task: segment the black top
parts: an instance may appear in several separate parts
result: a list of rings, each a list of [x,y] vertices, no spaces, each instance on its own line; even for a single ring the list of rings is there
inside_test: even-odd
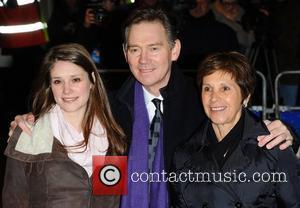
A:
[[[215,133],[211,124],[209,125],[208,130],[208,138],[210,138],[212,143],[211,143],[210,147],[212,148],[212,152],[220,168],[222,168],[225,162],[226,161],[237,146],[239,142],[242,137],[242,135],[244,124],[244,114],[243,112],[241,117],[237,123],[230,131],[220,142],[218,141]]]
[[[257,136],[269,134],[266,125],[254,117],[251,112],[245,110],[244,121],[243,128],[234,130],[228,135],[230,139],[238,138],[239,142],[226,160],[221,170],[210,147],[212,143],[208,135],[208,130],[210,121],[207,119],[194,135],[192,135],[189,141],[178,148],[174,155],[172,171],[176,173],[177,177],[184,176],[183,174],[196,173],[201,173],[193,176],[194,182],[188,180],[171,183],[171,202],[174,207],[178,208],[207,207],[222,208],[245,207],[287,207],[300,208],[300,194],[299,189],[300,183],[297,171],[297,160],[295,155],[290,148],[281,151],[278,147],[271,149],[262,148],[258,146]],[[284,173],[286,180],[285,182],[277,177],[272,179],[272,173]],[[270,173],[270,181],[263,182],[261,176]],[[242,131],[242,137],[236,137],[234,132],[239,132]]]

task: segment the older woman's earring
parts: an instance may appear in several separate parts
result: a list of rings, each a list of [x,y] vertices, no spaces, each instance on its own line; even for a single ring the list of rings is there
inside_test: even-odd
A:
[[[243,107],[246,108],[247,106],[247,102],[243,102]]]
[[[91,75],[92,77],[94,84],[96,81],[95,73],[93,71]]]

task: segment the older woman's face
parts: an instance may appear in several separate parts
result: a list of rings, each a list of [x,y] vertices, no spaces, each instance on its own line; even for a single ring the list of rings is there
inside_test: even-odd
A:
[[[236,82],[233,78],[230,73],[225,73],[222,71],[217,71],[212,74],[204,77],[202,87],[202,100],[205,112],[207,116],[211,119],[212,123],[216,125],[220,125],[223,127],[231,129],[238,121],[241,115],[242,103],[242,97],[240,88]]]

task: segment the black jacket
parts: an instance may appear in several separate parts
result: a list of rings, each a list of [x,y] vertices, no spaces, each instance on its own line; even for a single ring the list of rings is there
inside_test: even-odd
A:
[[[203,173],[197,176],[193,174],[191,178],[198,181],[190,182],[178,182],[172,183],[172,202],[174,206],[178,208],[185,207],[215,207],[219,208],[236,207],[277,207],[300,208],[300,183],[297,175],[296,164],[297,160],[291,148],[281,151],[276,147],[271,150],[258,147],[256,138],[260,135],[265,135],[269,133],[263,122],[256,121],[250,112],[245,112],[243,135],[238,145],[229,157],[222,168],[219,167],[214,157],[210,148],[210,138],[206,138],[209,121],[204,122],[202,127],[195,133],[187,143],[178,149],[174,155],[174,171],[178,177],[182,173],[194,172],[192,173]],[[254,182],[261,179],[259,175],[265,173],[264,180],[268,180],[267,176],[270,176],[273,182]],[[282,182],[284,179],[284,175],[273,178],[275,172],[286,174],[286,182]],[[217,177],[213,178],[213,173],[221,173]],[[234,177],[237,176],[235,182]],[[209,175],[204,174],[209,173]]]
[[[164,98],[163,103],[164,114],[163,112],[164,144],[164,153],[166,170],[169,170],[173,154],[177,146],[188,139],[192,134],[201,124],[204,118],[202,107],[196,85],[190,78],[184,76],[180,70],[175,67],[172,67],[171,76],[168,85],[159,91]],[[111,101],[111,105],[114,116],[125,132],[128,138],[130,144],[132,133],[132,128],[134,116],[134,111],[133,107],[134,101],[134,88],[135,78],[131,75]]]

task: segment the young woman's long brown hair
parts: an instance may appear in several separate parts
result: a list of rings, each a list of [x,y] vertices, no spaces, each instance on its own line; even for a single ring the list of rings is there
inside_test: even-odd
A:
[[[89,138],[95,117],[99,120],[106,132],[108,140],[109,146],[107,151],[107,155],[123,155],[126,151],[126,143],[125,136],[122,130],[115,120],[112,114],[105,88],[95,65],[86,49],[78,44],[64,44],[51,48],[46,55],[41,66],[41,70],[38,78],[33,96],[32,111],[36,119],[42,116],[50,110],[56,103],[53,96],[50,85],[50,72],[54,65],[58,61],[67,61],[79,66],[88,73],[89,80],[93,85],[87,105],[87,108],[82,123],[82,125],[84,140],[82,144],[86,146]]]

